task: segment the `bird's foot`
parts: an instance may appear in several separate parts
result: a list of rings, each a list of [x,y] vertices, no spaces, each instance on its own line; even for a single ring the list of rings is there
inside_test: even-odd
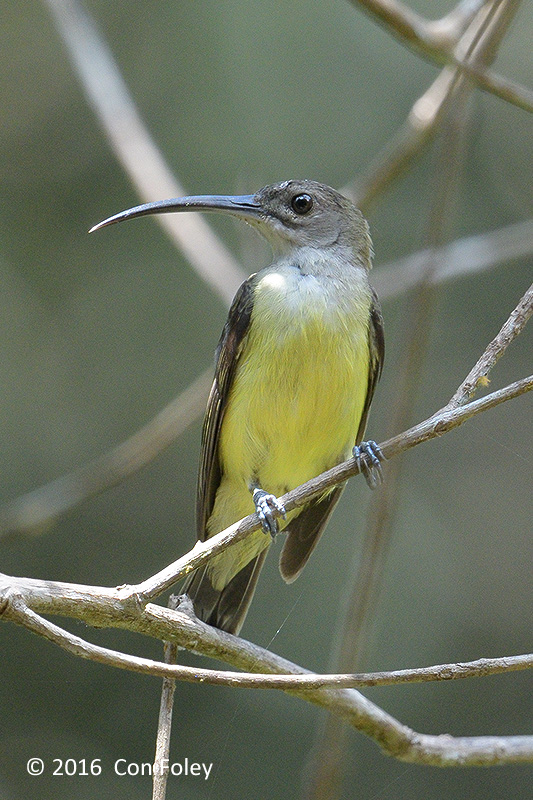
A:
[[[383,476],[382,461],[386,459],[376,441],[371,440],[364,441],[354,447],[352,452],[360,470],[363,474],[370,489],[374,489],[383,483]]]
[[[274,539],[279,531],[277,520],[272,511],[277,511],[286,520],[286,513],[284,507],[273,494],[270,494],[259,488],[255,488],[252,495],[256,510],[261,522],[264,533],[269,534]]]

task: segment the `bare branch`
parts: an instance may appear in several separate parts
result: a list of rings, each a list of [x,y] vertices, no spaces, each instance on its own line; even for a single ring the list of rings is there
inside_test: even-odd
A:
[[[533,112],[533,92],[530,90],[504,78],[489,69],[485,69],[457,57],[454,53],[447,36],[442,40],[438,27],[428,22],[397,0],[351,0],[352,4],[356,4],[388,28],[390,33],[404,42],[413,49],[439,64],[444,63],[458,68],[481,88],[529,112]]]
[[[107,624],[110,609],[123,611],[126,607],[125,623],[130,623],[144,605],[170,587],[179,579],[198,567],[233,542],[238,542],[261,525],[254,513],[204,542],[197,542],[190,552],[137,586],[124,587],[118,592],[99,587],[95,588],[86,596],[80,597],[79,587],[69,584],[45,583],[47,596],[52,605],[47,607],[48,613],[68,613],[76,617],[83,600],[90,598],[92,615],[88,622],[96,625]],[[389,458],[463,424],[466,420],[507,400],[520,396],[533,388],[533,376],[529,376],[479,399],[458,407],[442,409],[409,430],[382,443],[381,448],[385,457]],[[356,459],[350,459],[297,488],[280,498],[287,511],[300,506],[335,485],[342,483],[360,471]],[[40,582],[33,581],[31,586],[41,586]],[[53,606],[53,601],[57,601],[59,611]],[[56,586],[56,592],[52,592],[51,586]]]
[[[315,674],[298,667],[298,674],[292,670],[285,674],[278,674],[251,672],[235,672],[180,665],[167,658],[162,662],[131,655],[93,644],[50,622],[30,609],[26,604],[23,596],[25,579],[17,579],[16,592],[11,590],[7,605],[1,610],[5,618],[20,624],[68,651],[73,655],[110,666],[156,677],[162,677],[173,684],[175,680],[213,685],[236,686],[241,688],[285,690],[295,688],[317,689],[330,687],[345,688],[358,688],[454,680],[515,672],[533,668],[533,654],[478,659],[473,661],[433,665],[428,667],[365,673]],[[233,636],[245,651],[252,643]],[[169,711],[165,705],[164,714],[166,720]],[[175,610],[183,611],[177,603]],[[179,642],[179,626],[176,635]],[[264,656],[269,652],[260,650]],[[83,610],[79,616],[83,619]]]
[[[456,428],[474,416],[533,389],[533,374],[479,399],[457,408],[440,411],[401,434],[391,438],[380,445],[385,458],[389,458]],[[238,542],[262,525],[254,513],[203,542],[198,541],[190,552],[152,577],[132,588],[137,601],[142,604],[151,601],[182,578],[224,549],[232,542]],[[287,513],[360,472],[356,460],[351,458],[279,498]]]
[[[172,718],[174,703],[175,688],[176,684],[173,678],[166,676],[163,680],[156,743],[156,749],[153,768],[153,785],[152,800],[165,800],[169,769],[170,738],[172,725]],[[172,665],[176,663],[177,657],[177,647],[175,643],[165,642],[164,647],[164,655],[165,663]],[[171,595],[167,604],[170,609],[175,610],[179,602],[177,596]]]
[[[110,623],[114,619],[116,625],[181,643],[187,640],[195,651],[225,659],[251,670],[261,670],[266,681],[268,673],[283,673],[277,681],[289,681],[288,692],[337,713],[354,727],[374,739],[389,754],[407,762],[451,766],[465,766],[528,762],[533,760],[533,737],[522,736],[500,737],[464,737],[434,736],[415,732],[375,705],[354,689],[332,688],[327,684],[331,676],[314,676],[302,668],[252,644],[215,629],[178,611],[149,604],[139,616],[131,615],[128,623],[118,600],[119,589],[108,609]],[[40,588],[40,605],[46,604],[45,597],[52,595],[54,610],[58,614],[58,597],[53,582],[16,579],[11,588],[0,595],[0,615],[22,625],[79,656],[121,668],[131,669],[137,672],[189,679],[199,682],[207,681],[239,686],[254,685],[259,676],[228,672],[217,675],[212,671],[155,662],[93,645],[46,620],[28,606],[26,599],[38,606],[38,592]],[[292,681],[311,681],[325,677],[325,684],[312,688],[293,687]],[[79,619],[83,612],[83,604],[78,603],[73,606]],[[513,660],[532,661],[526,655],[508,659]],[[102,605],[102,595],[93,599]],[[74,594],[71,585],[69,603]]]
[[[144,201],[186,195],[184,188],[176,181],[145,126],[109,49],[91,17],[75,0],[45,0],[68,50],[72,62],[84,91],[104,130],[118,159]],[[154,219],[168,234],[204,280],[228,303],[245,276],[233,257],[201,215],[185,214],[181,215],[157,215]]]
[[[413,105],[404,124],[387,144],[362,176],[344,190],[364,212],[379,195],[408,167],[412,160],[435,135],[456,92],[465,83],[465,78],[459,69],[445,67],[430,87]],[[485,61],[493,59],[516,10],[516,4],[502,6],[498,15],[496,6],[492,6],[492,31],[486,32],[487,22],[491,23],[491,15],[486,13],[486,1],[468,0],[456,7],[448,16],[432,24],[433,35],[438,27],[439,37],[446,36],[452,41],[457,41],[456,52],[461,59],[470,59],[475,49],[477,62],[482,55]],[[486,33],[481,47],[477,47],[480,33]]]
[[[523,296],[495,338],[491,341],[478,361],[454,394],[446,408],[452,408],[462,405],[472,397],[479,385],[487,385],[487,376],[495,364],[503,354],[512,341],[518,336],[533,313],[533,283]]]

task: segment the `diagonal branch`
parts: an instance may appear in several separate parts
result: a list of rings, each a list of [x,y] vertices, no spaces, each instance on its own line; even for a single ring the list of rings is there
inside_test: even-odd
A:
[[[435,23],[431,24],[397,0],[349,0],[354,5],[359,6],[387,28],[392,35],[404,42],[414,50],[439,64],[445,63],[459,69],[481,88],[529,112],[533,112],[533,92],[530,90],[502,77],[491,70],[467,62],[456,56],[447,36],[443,39]]]
[[[153,624],[172,612],[167,609],[150,604],[152,629],[146,630],[140,615],[143,607],[180,579],[234,542],[240,541],[261,526],[256,514],[247,517],[204,542],[198,542],[190,552],[140,584],[112,589],[104,587],[85,587],[73,584],[29,579],[12,579],[0,575],[0,588],[4,593],[24,586],[25,602],[37,611],[74,617],[99,627],[116,626],[156,636],[164,640],[176,641],[175,633],[165,624],[154,633]],[[384,455],[389,458],[449,431],[476,415],[533,389],[533,375],[460,407],[439,412],[405,432],[381,444]],[[335,485],[343,482],[360,471],[355,459],[350,459],[285,495],[282,500],[288,511],[301,505]],[[190,635],[191,619],[182,613],[181,618],[189,620],[184,629],[190,638],[180,640],[180,644],[192,650],[198,650],[198,631]],[[222,638],[213,649],[201,649],[203,655],[224,656],[226,649],[219,644],[233,641],[235,637],[218,632]],[[204,632],[214,631],[211,627],[198,622]],[[0,590],[0,613],[5,612],[2,603]]]
[[[533,374],[481,398],[460,407],[440,411],[401,434],[391,438],[380,445],[385,458],[390,458],[422,443],[442,435],[459,426],[474,416],[533,389]],[[262,525],[254,513],[203,542],[198,541],[190,552],[142,583],[130,588],[138,603],[143,604],[154,599],[180,579],[226,548],[230,543],[240,541]],[[323,473],[279,498],[287,512],[303,505],[332,487],[359,473],[360,469],[356,460],[352,458]]]
[[[472,397],[479,385],[487,385],[487,375],[511,343],[520,333],[533,313],[533,283],[523,296],[495,338],[491,341],[478,361],[461,384],[445,408],[454,408],[462,405]]]

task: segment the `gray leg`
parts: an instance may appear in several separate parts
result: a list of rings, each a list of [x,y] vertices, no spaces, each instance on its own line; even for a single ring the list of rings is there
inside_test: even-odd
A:
[[[274,495],[268,493],[257,486],[252,486],[252,494],[257,513],[261,521],[263,530],[265,534],[270,534],[274,539],[279,530],[277,520],[272,512],[277,511],[285,520],[286,516],[285,508]]]
[[[369,440],[362,442],[353,448],[353,455],[362,473],[363,473],[369,488],[373,489],[383,483],[383,472],[381,463],[385,458],[381,450],[374,440]]]

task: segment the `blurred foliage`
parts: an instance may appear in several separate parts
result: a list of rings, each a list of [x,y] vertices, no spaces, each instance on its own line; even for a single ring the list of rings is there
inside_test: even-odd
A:
[[[7,501],[89,460],[133,433],[208,365],[227,311],[150,220],[87,237],[86,230],[101,218],[138,202],[85,99],[45,5],[31,0],[2,0],[0,102],[0,319],[2,500]],[[308,177],[340,187],[357,176],[384,145],[437,72],[344,1],[294,2],[93,0],[87,4],[110,45],[143,116],[173,169],[190,193],[249,191],[282,178]],[[531,628],[531,398],[525,397],[471,421],[462,429],[411,452],[406,459],[402,500],[367,666],[382,669],[526,652]],[[160,682],[76,660],[25,631],[2,625],[0,797],[4,800],[27,798],[147,798],[149,779],[114,777],[114,759],[152,760]],[[134,582],[168,563],[193,543],[194,498],[200,421],[168,451],[132,479],[75,509],[40,537],[1,541],[2,571],[18,575],[111,585]],[[172,758],[214,762],[215,779],[173,779],[168,798],[296,797],[321,711],[278,693],[180,685],[177,692]],[[356,565],[368,496],[362,481],[353,481],[301,580],[288,588],[280,580],[274,555],[269,559],[243,635],[313,669],[327,670],[345,575]],[[531,214],[531,123],[528,115],[486,94],[475,93],[453,236],[496,228]],[[515,262],[442,288],[421,395],[413,412],[413,421],[445,402],[517,302],[531,278],[530,264]],[[526,733],[531,677],[517,675],[449,684],[381,689],[367,694],[408,724],[425,732],[461,734]],[[532,773],[524,767],[461,771],[424,769],[383,758],[376,745],[352,731],[345,797],[439,800],[526,797]],[[371,212],[377,265],[425,246],[436,153],[433,147]],[[387,360],[368,431],[377,440],[386,433],[407,320],[405,297],[386,303]],[[524,3],[501,51],[496,68],[518,81],[531,81],[532,5]],[[28,778],[24,764],[29,757],[103,759],[102,778]],[[493,372],[493,388],[529,373],[532,335],[526,330]],[[264,253],[250,233],[216,218],[212,223],[253,272]],[[113,631],[96,632],[68,622],[66,626],[95,641],[160,658],[161,646]],[[417,10],[438,17],[455,4],[418,1]]]

